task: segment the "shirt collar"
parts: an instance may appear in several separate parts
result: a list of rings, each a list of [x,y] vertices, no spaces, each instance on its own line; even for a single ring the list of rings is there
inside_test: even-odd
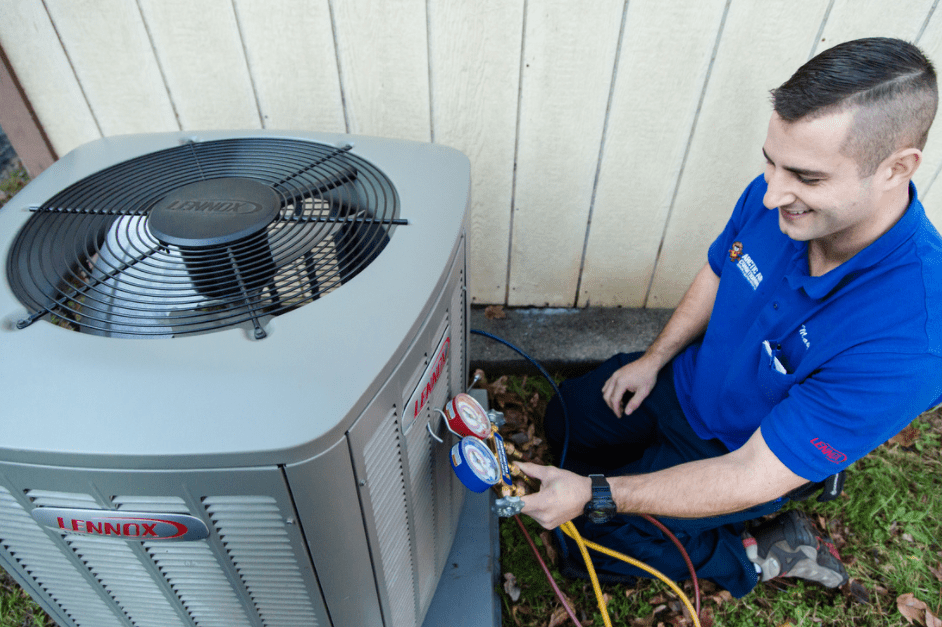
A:
[[[810,277],[807,259],[807,242],[790,241],[795,250],[796,262],[787,277],[790,286],[794,289],[803,289],[809,297],[821,300],[863,271],[876,265],[885,259],[902,244],[910,239],[925,216],[924,209],[918,198],[915,186],[911,181],[909,187],[910,202],[906,211],[893,227],[879,238],[838,267],[819,277]]]

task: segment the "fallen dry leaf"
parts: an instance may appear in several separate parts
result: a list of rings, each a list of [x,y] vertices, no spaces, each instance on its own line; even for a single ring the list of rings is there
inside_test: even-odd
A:
[[[860,604],[869,604],[870,600],[869,590],[855,579],[851,579],[840,589],[846,598]]]
[[[926,627],[942,627],[942,620],[935,616],[924,602],[918,599],[912,593],[907,593],[897,597],[897,607],[909,624],[914,624],[914,621],[918,621],[916,624]]]
[[[713,627],[714,623],[714,617],[713,610],[708,607],[703,607],[700,612],[700,616],[699,616],[701,627]]]
[[[506,313],[501,305],[490,305],[485,308],[485,318],[489,320],[500,319],[506,319]]]
[[[920,430],[912,425],[909,425],[903,429],[888,442],[899,444],[901,447],[906,448],[911,447],[918,439],[920,435]]]
[[[522,591],[521,589],[517,584],[516,576],[511,573],[505,573],[504,576],[505,580],[503,586],[504,590],[513,602],[517,602],[520,598]]]
[[[500,377],[495,381],[487,385],[487,388],[491,397],[492,403],[495,397],[506,392],[507,390],[507,385],[508,377],[505,375]]]
[[[942,562],[940,562],[939,566],[935,568],[928,566],[928,568],[938,581],[942,582]]]
[[[530,614],[529,608],[524,605],[514,605],[511,609],[511,615],[516,625],[521,625],[520,619],[517,614]]]
[[[554,542],[549,531],[544,530],[544,531],[540,533],[540,537],[543,542],[543,546],[547,556],[548,561],[555,565],[558,563],[558,557]]]
[[[547,627],[557,627],[564,624],[571,620],[565,608],[561,606],[553,612]]]

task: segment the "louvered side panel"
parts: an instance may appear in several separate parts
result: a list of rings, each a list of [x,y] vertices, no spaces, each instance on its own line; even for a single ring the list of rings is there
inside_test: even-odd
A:
[[[457,284],[451,296],[449,312],[449,323],[452,330],[452,352],[450,357],[451,373],[451,397],[465,390],[469,380],[467,353],[468,321],[468,300],[465,239],[463,238],[456,257],[454,272],[458,277]],[[447,559],[461,513],[466,488],[462,485],[450,468],[447,449],[441,452],[436,461],[438,493],[444,495],[447,491],[449,512],[447,520],[443,516],[438,527],[439,534],[445,541],[439,543],[438,565],[441,572]]]
[[[274,498],[260,496],[235,496],[231,497],[206,497],[203,502],[212,521],[242,579],[263,622],[266,627],[306,627],[319,625],[317,617],[288,532],[285,527],[285,516],[280,511]]]
[[[134,545],[124,540],[67,535],[65,539],[67,543],[116,601],[136,627],[188,627],[188,623],[183,621],[152,575],[142,563],[140,553],[134,550]]]
[[[429,412],[425,412],[412,426],[407,435],[407,445],[415,539],[414,557],[417,567],[417,589],[419,594],[418,605],[422,609],[430,599],[435,587],[436,563],[435,557],[436,487],[433,482],[432,453],[433,441],[426,427]],[[446,390],[444,385],[437,385],[430,401],[432,407],[443,407]],[[446,372],[441,380],[448,381]]]
[[[171,587],[197,627],[251,627],[251,622],[239,601],[216,556],[205,542],[172,543],[151,541],[143,543],[144,549]],[[176,497],[153,497],[117,496],[111,500],[118,509],[180,514],[191,514],[183,499]]]
[[[181,601],[197,627],[248,627],[252,625],[212,552],[205,544],[179,545],[170,546],[166,543],[146,542],[144,547]]]
[[[0,487],[0,545],[9,556],[11,563],[17,563],[23,570],[48,596],[52,603],[58,605],[79,627],[122,627],[125,623],[119,619],[63,553],[63,547],[54,542],[49,537],[6,489]]]
[[[416,625],[415,590],[404,474],[401,456],[401,446],[399,421],[394,411],[384,421],[370,439],[364,449],[364,460],[371,508],[375,516],[383,580],[392,616],[386,627],[410,627]]]
[[[457,286],[452,294],[449,310],[449,320],[452,336],[452,352],[450,362],[452,367],[450,381],[452,396],[465,390],[469,374],[466,365],[466,352],[467,348],[465,340],[467,332],[466,324],[467,320],[467,298],[464,242],[459,248],[453,272],[457,275]]]
[[[90,495],[86,494],[40,490],[27,490],[26,495],[35,507],[60,507],[86,509],[101,509],[100,504]]]

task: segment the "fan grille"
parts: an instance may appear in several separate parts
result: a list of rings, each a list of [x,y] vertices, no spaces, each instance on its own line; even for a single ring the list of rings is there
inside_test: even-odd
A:
[[[269,138],[240,138],[187,144],[126,161],[74,183],[37,209],[19,232],[9,253],[8,276],[12,289],[31,314],[18,325],[21,329],[48,314],[53,321],[78,331],[120,337],[170,337],[252,323],[257,338],[264,338],[263,319],[305,305],[346,283],[371,263],[387,244],[396,225],[400,225],[398,196],[390,180],[372,164],[350,152],[350,146],[338,147],[306,141]],[[243,223],[213,223],[229,214],[238,214],[271,197],[264,221],[246,228]],[[262,194],[249,200],[226,198],[223,190],[262,187]],[[181,225],[167,227],[167,207],[180,208]],[[189,224],[203,220],[194,230]]]

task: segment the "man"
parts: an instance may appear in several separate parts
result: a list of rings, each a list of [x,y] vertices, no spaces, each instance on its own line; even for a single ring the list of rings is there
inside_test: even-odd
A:
[[[935,70],[916,47],[896,39],[872,38],[845,43],[817,55],[773,93],[773,110],[764,147],[766,171],[746,188],[725,229],[710,247],[707,260],[661,334],[643,355],[617,355],[587,376],[563,383],[562,391],[571,421],[567,450],[562,405],[555,398],[546,412],[546,433],[558,456],[566,454],[565,470],[521,463],[521,470],[543,482],[540,492],[526,497],[524,511],[548,529],[574,518],[584,536],[645,561],[674,578],[685,578],[686,567],[662,535],[633,513],[660,515],[688,549],[700,576],[712,580],[740,597],[762,580],[790,574],[835,587],[847,581],[845,569],[806,519],[793,510],[745,533],[745,522],[778,510],[797,487],[826,479],[874,449],[942,398],[942,239],[926,218],[911,179],[919,164],[938,100]],[[617,575],[641,574],[613,560],[599,559],[600,571]],[[618,514],[606,510],[608,488]],[[592,509],[593,522],[580,516]]]

